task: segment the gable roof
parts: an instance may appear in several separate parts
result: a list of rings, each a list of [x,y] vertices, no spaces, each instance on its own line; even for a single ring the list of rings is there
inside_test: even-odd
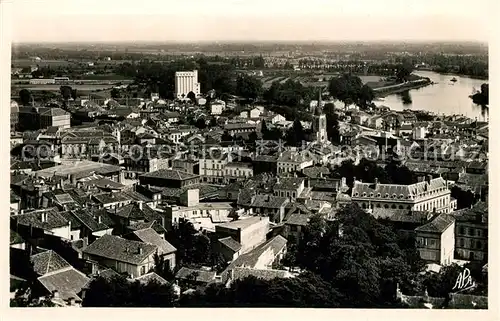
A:
[[[208,283],[214,280],[216,275],[216,271],[207,271],[199,269],[193,269],[185,267],[183,267],[176,273],[175,278],[178,279],[190,280],[194,279],[194,275],[196,275],[196,282],[199,282]]]
[[[153,281],[154,282],[155,281],[159,283],[160,284],[168,284],[168,281],[167,281],[163,278],[154,272],[149,272],[151,273],[148,273],[133,279],[134,281],[138,281],[143,284],[147,284]]]
[[[234,252],[235,252],[239,251],[242,247],[242,245],[231,237],[224,237],[226,238],[221,238],[217,240],[220,242],[220,243]]]
[[[109,259],[128,263],[138,265],[157,250],[158,246],[142,242],[129,240],[116,236],[106,234],[99,238],[82,251],[85,253],[91,255],[109,258]],[[142,249],[142,253],[139,253],[138,249]]]
[[[151,228],[148,228],[140,230],[134,231],[133,234],[140,240],[145,243],[154,245],[165,254],[171,253],[176,251],[176,248],[167,241],[160,236],[156,231]]]
[[[41,211],[35,211],[18,215],[12,216],[20,225],[31,226],[42,229],[47,230],[63,227],[69,225],[69,221],[62,215],[54,209],[46,209]],[[46,222],[42,221],[42,215],[46,213]]]
[[[455,222],[455,218],[451,215],[447,214],[440,214],[440,215],[430,222],[422,226],[416,228],[415,231],[420,232],[436,233],[440,233],[444,232],[447,228]]]
[[[37,274],[42,276],[65,268],[71,267],[71,265],[58,254],[52,250],[48,250],[31,256],[30,260],[33,264],[33,269]]]

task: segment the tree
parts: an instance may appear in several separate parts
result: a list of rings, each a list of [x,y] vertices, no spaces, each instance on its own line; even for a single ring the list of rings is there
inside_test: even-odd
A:
[[[22,105],[26,106],[30,106],[32,103],[33,97],[32,93],[29,90],[25,89],[21,89],[19,92],[20,101]]]
[[[230,288],[226,288],[223,284],[214,284],[210,285],[204,290],[199,290],[192,295],[181,298],[180,305],[186,307],[272,307],[288,307],[331,308],[339,307],[341,299],[341,294],[336,291],[330,284],[319,277],[311,273],[305,273],[293,278],[277,278],[270,280],[259,279],[252,276],[236,281],[231,284]]]
[[[257,133],[254,131],[255,132],[251,132],[249,135],[248,141],[251,143],[255,143],[257,141],[258,137]]]
[[[210,241],[206,236],[201,234],[196,230],[191,222],[185,220],[181,220],[173,228],[172,232],[167,234],[167,241],[173,245],[177,250],[176,259],[178,267],[179,266],[195,264],[210,264],[211,260],[211,246]]]
[[[195,125],[196,127],[200,129],[202,129],[206,128],[206,122],[204,118],[202,117],[200,117],[196,120]]]
[[[153,273],[154,272],[166,280],[170,282],[174,281],[175,275],[169,264],[165,261],[164,256],[160,256],[156,253],[154,256],[154,261],[155,265],[153,269]]]
[[[365,108],[369,105],[368,104],[372,102],[375,97],[375,95],[373,89],[367,85],[363,85],[360,90],[360,91],[358,99],[358,105]]]
[[[327,131],[328,137],[331,142],[335,144],[340,144],[340,136],[338,116],[335,112],[335,108],[334,104],[330,103],[329,103],[324,106],[323,112],[325,113],[327,126]]]
[[[407,185],[415,183],[413,172],[407,167],[401,164],[401,161],[393,158],[384,168],[388,175],[390,179],[391,183],[396,184]]]
[[[330,79],[328,90],[329,90],[330,95],[344,103],[345,107],[351,103],[355,103],[359,104],[361,102],[364,106],[368,102],[371,97],[372,100],[373,92],[366,86],[362,92],[363,84],[360,78],[351,74],[343,74],[342,76]]]
[[[221,141],[224,142],[228,142],[233,140],[233,136],[230,135],[228,131],[224,131],[223,135],[221,137]]]
[[[247,99],[254,100],[258,98],[262,93],[262,82],[258,78],[248,75],[243,74],[238,76],[236,84],[236,90],[237,94]]]
[[[69,86],[61,86],[60,88],[60,92],[64,100],[67,101],[71,98],[72,94],[72,88]]]
[[[217,119],[214,117],[213,116],[210,120],[209,125],[209,127],[216,127],[217,125]]]
[[[196,102],[196,94],[194,92],[190,91],[187,95],[187,97],[194,105]]]
[[[457,209],[469,208],[476,203],[479,197],[475,195],[469,190],[466,191],[455,185],[450,189],[451,193],[451,197],[457,199]]]
[[[396,76],[397,80],[401,82],[405,82],[408,81],[408,78],[413,71],[414,69],[414,65],[408,60],[404,60],[401,65],[399,65],[396,72]]]
[[[111,93],[110,91],[111,98],[115,99],[120,98],[122,97],[121,92],[120,90],[116,88],[112,88]]]
[[[172,307],[176,298],[175,293],[171,284],[161,284],[156,281],[153,281],[143,284],[138,281],[131,281],[119,275],[109,279],[99,277],[91,281],[85,294],[82,304],[83,307]]]
[[[305,141],[306,137],[303,127],[301,123],[298,119],[296,119],[293,124],[291,128],[288,131],[286,135],[286,139],[287,143],[288,144],[292,146],[301,146],[304,141]]]

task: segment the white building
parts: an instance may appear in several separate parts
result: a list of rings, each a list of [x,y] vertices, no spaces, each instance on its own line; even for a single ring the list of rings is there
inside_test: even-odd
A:
[[[415,126],[412,130],[412,135],[414,140],[424,139],[426,136],[428,132],[428,131],[427,127],[421,126]]]
[[[193,92],[198,98],[201,92],[200,89],[200,84],[198,81],[198,70],[193,71],[183,71],[175,73],[175,90],[176,98],[182,100],[188,100],[187,96],[189,92]]]
[[[211,114],[214,115],[219,115],[224,111],[226,106],[225,102],[220,100],[216,100],[210,104]]]

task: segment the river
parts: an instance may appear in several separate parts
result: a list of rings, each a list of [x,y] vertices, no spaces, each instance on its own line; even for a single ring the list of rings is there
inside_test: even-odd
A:
[[[384,97],[382,101],[376,101],[375,104],[387,106],[394,110],[402,110],[407,109],[432,111],[436,114],[454,115],[453,114],[463,115],[473,119],[476,118],[481,121],[488,121],[488,109],[474,104],[469,96],[472,94],[473,89],[480,90],[480,85],[489,81],[453,75],[444,75],[429,71],[417,71],[413,73],[423,77],[429,77],[435,84],[420,88],[410,90],[409,93],[412,102],[409,104],[403,104],[402,96],[399,94],[395,94]],[[454,77],[458,80],[454,83],[449,81]]]

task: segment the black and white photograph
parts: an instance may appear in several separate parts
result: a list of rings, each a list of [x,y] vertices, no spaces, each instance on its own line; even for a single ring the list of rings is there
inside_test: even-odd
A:
[[[440,0],[264,1],[260,0],[172,1],[19,0],[9,3],[10,43],[9,93],[2,97],[10,106],[10,143],[4,143],[10,168],[9,263],[10,309],[44,307],[57,308],[240,308],[488,310],[498,303],[489,302],[488,267],[491,263],[492,223],[489,219],[489,53],[491,1]]]

